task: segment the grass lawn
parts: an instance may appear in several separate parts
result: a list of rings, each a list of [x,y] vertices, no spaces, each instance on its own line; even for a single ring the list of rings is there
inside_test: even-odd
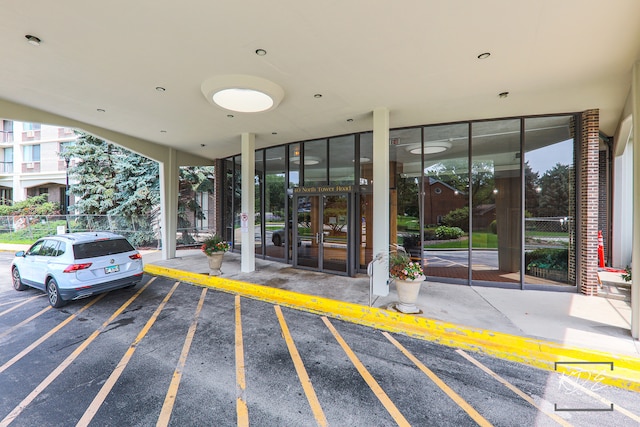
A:
[[[498,246],[497,235],[492,233],[482,232],[472,232],[473,240],[473,248],[478,249],[488,248],[497,249]],[[459,240],[441,241],[431,244],[426,244],[424,249],[467,249],[469,245],[467,237]]]

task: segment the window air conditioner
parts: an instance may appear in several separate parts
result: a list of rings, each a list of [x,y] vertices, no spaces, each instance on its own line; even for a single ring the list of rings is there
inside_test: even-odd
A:
[[[28,130],[26,134],[27,134],[27,137],[34,137],[35,134],[33,130]]]
[[[32,169],[34,168],[34,164],[31,162],[27,163],[26,164],[26,168],[28,169]]]

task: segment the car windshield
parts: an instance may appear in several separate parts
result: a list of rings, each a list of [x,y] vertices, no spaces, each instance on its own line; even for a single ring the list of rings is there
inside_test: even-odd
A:
[[[111,240],[103,240],[78,244],[73,246],[74,250],[74,259],[83,259],[104,256],[122,253],[132,251],[134,250],[133,246],[125,239],[115,239]]]

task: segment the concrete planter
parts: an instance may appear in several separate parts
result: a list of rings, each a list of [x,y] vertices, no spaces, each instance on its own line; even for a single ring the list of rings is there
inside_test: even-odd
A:
[[[416,305],[417,300],[422,282],[426,279],[422,276],[415,280],[405,280],[395,279],[396,288],[398,295],[399,303],[394,307],[399,311],[403,313],[412,314],[419,313],[420,311]]]
[[[218,276],[222,274],[221,269],[222,262],[223,260],[224,252],[215,252],[211,255],[207,255],[210,271],[210,276]]]

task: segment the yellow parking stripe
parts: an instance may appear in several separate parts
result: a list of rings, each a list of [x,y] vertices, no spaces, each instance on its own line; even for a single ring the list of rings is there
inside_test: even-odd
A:
[[[44,294],[41,294],[36,296],[29,298],[22,302],[2,312],[0,312],[0,317],[11,312],[35,299],[40,298],[44,296]]]
[[[452,389],[434,373],[387,332],[382,332],[382,334],[404,354],[408,358],[424,373],[442,390],[480,426],[492,426],[492,424],[481,415],[459,395]]]
[[[16,325],[12,327],[6,331],[2,333],[0,333],[0,338],[1,338],[7,335],[23,326],[27,324],[36,318],[48,311],[53,307],[49,306],[37,313],[33,315]]]
[[[276,305],[274,308],[280,324],[283,334],[286,343],[302,386],[304,390],[312,410],[317,423],[320,426],[327,426],[327,422],[326,418],[306,370],[292,338],[285,320],[280,306]]]
[[[396,407],[388,396],[371,375],[366,368],[360,361],[328,319],[328,318],[322,315],[322,320],[338,342],[363,378],[391,416],[399,426],[411,426],[405,418]]]
[[[107,294],[101,294],[75,313],[68,317],[63,321],[40,338],[27,347],[0,367],[0,374],[7,369],[49,338],[78,316],[80,314],[104,297]]]
[[[236,294],[235,301],[235,350],[236,372],[236,391],[237,397],[236,401],[237,425],[241,427],[249,426],[248,411],[245,394],[246,390],[244,353],[241,317],[240,296]]]
[[[199,316],[203,306],[207,292],[207,288],[204,288],[201,293],[201,296],[198,304],[191,324],[186,337],[177,366],[173,373],[172,380],[167,392],[156,426],[161,427],[168,426],[182,376],[182,375],[190,349],[196,330]]]
[[[87,426],[93,418],[108,395],[126,367],[134,354],[139,343],[144,338],[159,316],[180,283],[176,281],[173,286],[151,316],[123,356],[116,367],[93,400],[79,421],[75,426]]]
[[[559,424],[566,427],[569,427],[573,425],[553,413],[548,411],[537,405],[535,401],[529,396],[503,378],[499,375],[464,351],[459,348],[456,352],[501,383],[520,397],[540,411],[551,418]]]
[[[117,310],[113,313],[111,317],[104,322],[100,328],[95,331],[59,365],[24,399],[0,422],[0,427],[6,427],[36,398],[60,375],[61,375],[68,366],[96,339],[98,335],[106,329],[110,323],[126,309],[153,281],[153,277]]]

